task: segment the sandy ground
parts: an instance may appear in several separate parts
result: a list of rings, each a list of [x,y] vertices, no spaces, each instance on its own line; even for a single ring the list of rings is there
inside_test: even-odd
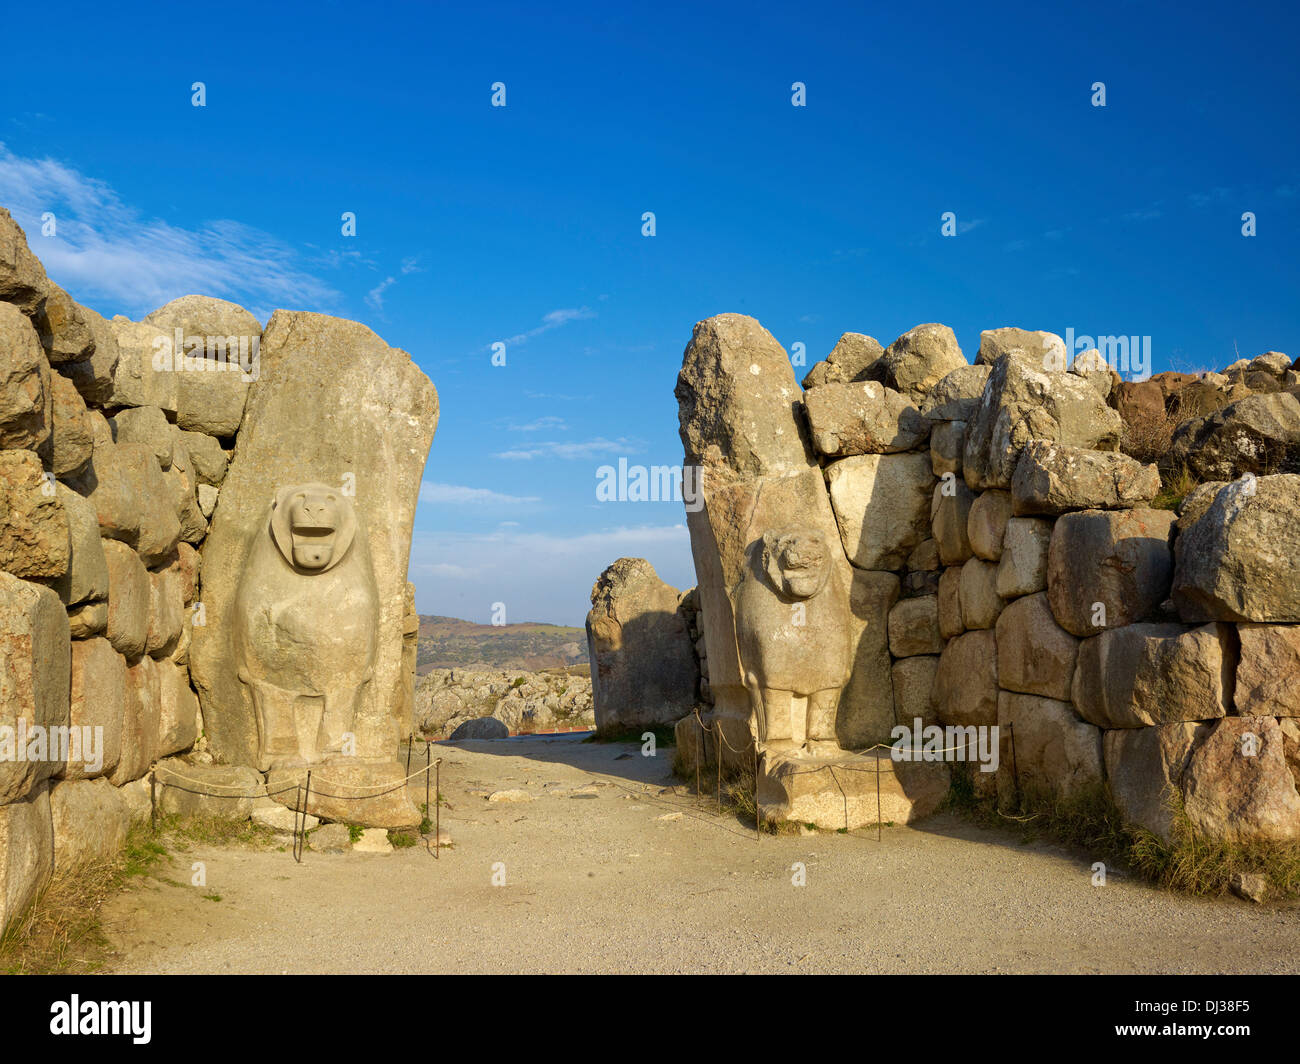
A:
[[[669,777],[670,749],[648,759],[632,744],[587,744],[565,737],[442,744],[443,827],[455,843],[436,862],[423,846],[386,855],[307,853],[299,865],[288,852],[202,847],[180,857],[166,876],[188,885],[190,861],[206,862],[206,888],[145,881],[109,903],[104,920],[115,950],[110,970],[126,973],[720,972],[1119,973],[1300,972],[1300,909],[1174,897],[1111,871],[1105,887],[1093,887],[1089,855],[1022,841],[1017,831],[978,828],[952,816],[861,835],[766,836],[760,841],[733,818],[709,812]],[[483,795],[498,789],[525,789],[534,801],[490,804]],[[795,863],[806,868],[806,886],[793,885]],[[505,886],[493,886],[494,865],[504,865]]]

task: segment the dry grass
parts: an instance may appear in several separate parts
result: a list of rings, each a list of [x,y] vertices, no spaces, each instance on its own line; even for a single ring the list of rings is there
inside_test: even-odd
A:
[[[1175,430],[1181,422],[1179,418],[1163,410],[1158,413],[1141,407],[1132,407],[1125,413],[1123,421],[1123,431],[1120,446],[1121,452],[1143,463],[1157,463],[1167,458]]]

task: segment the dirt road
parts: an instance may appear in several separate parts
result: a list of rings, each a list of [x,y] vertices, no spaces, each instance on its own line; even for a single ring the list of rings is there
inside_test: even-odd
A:
[[[1106,886],[1092,886],[1091,856],[1023,842],[1015,831],[982,829],[949,815],[876,834],[756,837],[735,820],[700,809],[682,787],[670,793],[669,750],[645,759],[634,744],[588,744],[566,737],[442,745],[443,826],[455,843],[435,862],[423,846],[386,855],[307,853],[299,866],[289,852],[202,848],[178,859],[168,877],[188,885],[191,861],[205,862],[207,885],[201,888],[149,880],[109,903],[105,918],[119,972],[394,973],[455,972],[1187,972],[1300,972],[1300,909],[1255,906],[1235,900],[1197,900],[1163,893],[1111,870]],[[491,803],[483,795],[502,789],[527,791],[532,801]],[[803,866],[807,884],[796,887],[797,863]]]

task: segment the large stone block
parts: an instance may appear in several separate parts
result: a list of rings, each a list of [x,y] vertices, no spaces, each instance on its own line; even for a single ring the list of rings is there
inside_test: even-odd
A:
[[[132,322],[119,314],[109,324],[119,351],[119,359],[113,374],[112,401],[115,406],[141,407],[155,406],[170,414],[176,414],[177,374],[170,368],[155,368],[154,357],[173,341],[171,335],[148,324]]]
[[[165,757],[185,751],[194,745],[200,730],[200,718],[198,698],[191,686],[187,667],[172,660],[158,661],[160,702],[159,709],[159,747],[158,756]]]
[[[674,722],[692,711],[699,679],[698,664],[684,617],[678,609],[679,591],[662,581],[648,561],[638,558],[619,558],[599,576],[591,592],[592,608],[586,619],[595,718],[598,730],[613,731]]]
[[[962,566],[950,566],[944,570],[940,577],[938,592],[938,620],[941,634],[946,640],[959,635],[965,630],[962,619],[960,593]]]
[[[1171,441],[1170,454],[1173,461],[1185,463],[1197,477],[1203,480],[1230,480],[1248,472],[1259,476],[1286,473],[1300,473],[1300,399],[1288,392],[1276,391],[1269,394],[1248,395],[1204,417],[1188,419],[1178,426]]]
[[[950,472],[960,479],[962,475],[962,457],[964,446],[966,421],[938,421],[933,424],[930,437],[930,449],[931,468],[936,478]]]
[[[188,817],[214,817],[224,819],[247,820],[256,805],[265,804],[269,789],[261,774],[246,766],[218,765],[192,765],[178,759],[169,759],[159,763],[155,769],[158,809],[161,814]],[[294,791],[290,789],[285,804],[292,808]],[[344,823],[360,823],[341,816]]]
[[[963,481],[947,474],[935,485],[930,507],[930,522],[940,559],[944,565],[956,565],[964,562],[971,557],[972,548],[969,538],[969,516],[976,497]]]
[[[49,796],[53,837],[53,865],[56,870],[65,871],[89,864],[112,861],[124,846],[130,824],[130,811],[126,801],[115,787],[103,777],[91,780],[66,780],[53,783]]]
[[[1119,509],[1145,506],[1155,498],[1162,485],[1156,465],[1143,465],[1127,455],[1084,449],[1046,441],[1031,441],[1021,453],[1012,484],[1012,505],[1016,514],[1056,514],[1085,509]]]
[[[1055,624],[1045,593],[1039,593],[1012,601],[1003,611],[996,622],[999,683],[1003,689],[1063,701],[1069,701],[1080,641]]]
[[[317,314],[277,311],[268,324],[261,346],[260,374],[251,387],[239,439],[203,549],[205,626],[194,628],[189,660],[213,756],[232,764],[258,764],[260,748],[254,701],[289,721],[321,710],[326,701],[351,720],[358,757],[392,757],[401,727],[404,602],[412,524],[422,472],[437,421],[435,387],[403,351],[390,348],[365,326]],[[309,551],[305,541],[286,555],[282,546],[308,521],[325,521],[330,534]],[[274,499],[283,525],[267,532]],[[281,607],[274,617],[265,612],[268,596]],[[362,645],[373,638],[373,659]]]
[[[880,823],[912,823],[934,813],[946,798],[950,783],[948,765],[942,762],[905,762],[893,760],[888,750],[877,750],[866,756],[836,760],[782,760],[761,770],[757,794],[760,816],[765,820],[810,823],[827,830],[849,830]]]
[[[1086,380],[1072,373],[1035,370],[1016,358],[1004,357],[993,366],[980,406],[968,421],[962,466],[967,483],[976,491],[991,488],[1009,489],[1022,449],[1032,440],[1053,441],[1072,446],[1101,450],[1116,450],[1122,426],[1119,416]]]
[[[51,371],[35,331],[28,319],[12,304],[0,301],[0,448],[46,449],[50,437],[52,417]]]
[[[1210,501],[1208,491],[1199,496],[1199,506],[1190,496],[1180,519],[1172,597],[1182,619],[1190,621],[1221,620],[1285,623],[1300,622],[1300,520],[1300,475],[1276,475],[1238,481],[1219,488]]]
[[[109,591],[108,571],[95,510],[87,500],[61,483],[56,483],[56,496],[64,511],[68,527],[68,565],[63,575],[50,581],[49,585],[59,596],[65,606],[72,607],[88,601],[106,599]]]
[[[51,411],[50,467],[57,477],[66,477],[80,472],[91,458],[93,447],[93,439],[88,412],[83,399],[70,380],[58,373],[51,373],[50,378]]]
[[[1010,497],[1004,492],[992,490],[981,493],[972,503],[968,519],[968,536],[973,554],[977,557],[989,561],[997,562],[1002,555],[1005,530],[1012,513]]]
[[[1018,781],[1021,797],[1066,799],[1085,796],[1102,785],[1102,733],[1098,728],[1079,719],[1068,702],[1029,694],[1015,693],[1003,690],[998,696],[998,720],[1000,748],[997,781],[1000,801],[1007,803],[1013,799]]]
[[[867,454],[888,454],[911,450],[929,435],[930,424],[909,400],[900,393],[874,381],[822,385],[808,390],[803,397],[814,446],[820,454],[833,457]]]
[[[85,402],[107,406],[112,400],[113,382],[120,354],[110,322],[88,307],[79,307],[80,311],[93,337],[94,345],[90,355],[78,361],[60,364],[57,371],[70,380]]]
[[[1001,327],[981,332],[981,342],[977,353],[976,364],[992,367],[1004,358],[1016,361],[1019,365],[1036,372],[1064,372],[1068,366],[1068,358],[1064,342],[1058,335],[1049,332],[1025,330],[1017,327]]]
[[[29,450],[0,450],[0,569],[17,576],[35,579],[54,579],[66,574],[69,558],[69,526],[67,517],[53,481],[46,478],[40,459]]]
[[[418,825],[423,817],[411,800],[407,787],[401,784],[407,773],[403,764],[397,762],[379,763],[361,763],[345,759],[326,762],[314,767],[307,811],[320,819],[377,828],[398,828]],[[298,794],[295,784],[306,785],[306,769],[275,769],[267,775],[267,793],[280,804],[294,809]]]
[[[940,658],[936,655],[923,655],[901,659],[892,665],[892,683],[897,719],[901,722],[910,722],[919,717],[928,724],[936,722],[935,699],[935,684]]]
[[[1048,556],[1048,596],[1057,623],[1076,636],[1086,637],[1104,630],[1142,621],[1150,617],[1167,597],[1173,575],[1173,559],[1170,543],[1175,514],[1162,510],[1138,509],[1123,511],[1087,510],[1062,516],[1055,523]]]
[[[967,367],[968,363],[959,346],[952,329],[945,325],[932,323],[916,326],[896,339],[885,351],[878,366],[883,370],[885,383],[915,402],[924,401],[931,389],[951,372]]]
[[[178,555],[173,555],[169,562],[162,567],[149,573],[149,608],[145,651],[155,658],[163,658],[175,652],[187,614],[184,602],[184,575]]]
[[[918,655],[935,655],[942,652],[944,643],[939,627],[939,608],[937,595],[925,595],[901,600],[889,611],[888,624],[890,653],[896,658],[905,658]]]
[[[0,933],[29,908],[49,881],[53,868],[54,844],[48,785],[40,782],[32,792],[17,800],[0,806]]]
[[[1277,721],[1270,717],[1226,717],[1212,724],[1208,734],[1193,750],[1183,777],[1185,811],[1194,831],[1211,840],[1225,842],[1290,842],[1300,837],[1300,799],[1295,780],[1285,760],[1283,735]]]
[[[972,557],[962,567],[960,598],[963,627],[968,630],[986,629],[993,628],[1005,604],[996,590],[997,564]]]
[[[950,371],[934,385],[922,403],[922,412],[928,418],[937,422],[948,421],[964,424],[978,410],[991,369],[989,365],[963,365]]]
[[[896,570],[903,567],[912,550],[930,535],[929,512],[934,483],[927,454],[910,453],[893,455],[862,455],[836,461],[826,468],[826,479],[845,552],[855,567],[873,570]]]
[[[874,338],[864,334],[848,332],[842,335],[827,358],[813,366],[803,379],[802,386],[807,389],[826,384],[872,379],[879,380],[879,376],[870,375],[883,353],[883,346]]]
[[[1237,626],[1240,642],[1240,659],[1236,670],[1234,702],[1237,715],[1244,716],[1300,717],[1300,640],[1300,625],[1278,625],[1242,623]]]
[[[1106,729],[1129,728],[1222,717],[1229,711],[1237,653],[1229,626],[1219,623],[1190,628],[1174,624],[1134,624],[1101,633],[1082,642],[1072,688],[1075,707],[1084,718]]]
[[[102,544],[109,580],[107,635],[115,650],[129,659],[135,659],[145,652],[149,627],[151,592],[151,583],[148,571],[140,558],[132,549],[119,541],[105,539]]]
[[[7,209],[0,208],[0,299],[29,314],[35,313],[49,292],[50,283],[40,262],[30,250],[23,230],[14,220]]]
[[[1005,599],[1031,594],[1046,589],[1048,582],[1048,560],[1052,531],[1052,522],[1046,519],[1013,517],[1008,520],[1003,539],[1003,552],[998,564],[995,585],[998,595]]]
[[[966,632],[949,641],[940,658],[934,689],[937,716],[944,725],[996,725],[999,683],[996,639],[993,630]]]
[[[16,800],[63,766],[51,747],[49,730],[68,723],[70,642],[66,612],[53,591],[0,572],[0,803]]]
[[[840,698],[837,738],[844,749],[860,749],[886,739],[895,721],[895,700],[890,677],[888,617],[900,593],[900,580],[892,573],[855,570],[851,573],[849,631],[852,660],[850,674]]]
[[[158,756],[160,741],[161,713],[161,697],[159,664],[145,655],[127,670],[126,697],[120,756],[116,766],[108,776],[115,787],[143,777]]]
[[[224,479],[227,469],[229,454],[214,437],[198,432],[180,431],[180,438],[189,456],[197,482],[218,488]]]
[[[1104,732],[1103,747],[1108,792],[1127,823],[1152,832],[1167,843],[1173,839],[1174,809],[1181,804],[1183,774],[1194,748],[1209,733],[1209,725],[1197,723],[1177,723],[1158,727],[1124,729]]]
[[[123,729],[127,711],[127,666],[124,658],[115,651],[107,639],[96,637],[73,641],[71,648],[71,669],[69,727],[83,736],[83,751],[91,750],[91,757],[69,758],[59,773],[61,778],[73,780],[97,777],[113,772],[120,760]],[[92,744],[87,748],[84,738],[89,733]]]
[[[49,362],[53,365],[81,361],[91,356],[95,346],[94,337],[80,308],[59,285],[49,281],[45,298],[32,318]]]

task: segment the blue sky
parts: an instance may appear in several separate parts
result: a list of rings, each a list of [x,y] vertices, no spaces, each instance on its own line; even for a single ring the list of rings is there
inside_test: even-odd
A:
[[[618,555],[643,555],[680,588],[694,582],[680,503],[597,503],[596,468],[604,463],[679,464],[674,381],[694,322],[724,310],[753,314],[788,348],[803,342],[811,365],[848,329],[889,341],[918,322],[947,322],[973,359],[980,329],[1005,325],[1151,337],[1155,369],[1213,368],[1270,349],[1300,353],[1300,158],[1297,12],[1287,5],[971,5],[557,4],[546,9],[417,3],[133,6],[48,3],[0,66],[0,202],[15,212],[54,279],[98,311],[139,317],[172,297],[195,291],[240,301],[264,319],[279,305],[357,318],[409,353],[437,384],[443,409],[417,520],[411,570],[421,611],[488,621],[493,602],[505,602],[507,619],[581,623],[594,577]],[[59,216],[57,238],[39,236],[41,210]],[[357,236],[340,235],[342,212],[356,212]],[[956,214],[958,236],[939,235],[944,211]],[[206,83],[206,107],[191,107],[192,82]],[[492,83],[506,83],[506,107],[491,107]],[[506,366],[490,365],[495,341],[507,341]],[[793,82],[805,82],[807,107],[791,106]],[[1093,82],[1106,83],[1106,107],[1091,106]],[[656,213],[656,236],[641,236],[643,211]],[[1241,235],[1244,211],[1256,213],[1257,236]]]

